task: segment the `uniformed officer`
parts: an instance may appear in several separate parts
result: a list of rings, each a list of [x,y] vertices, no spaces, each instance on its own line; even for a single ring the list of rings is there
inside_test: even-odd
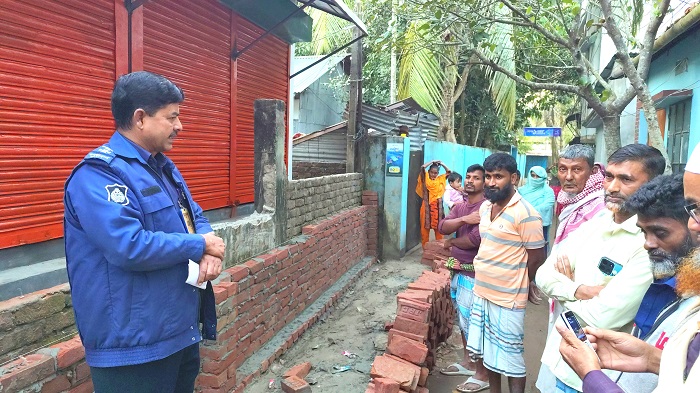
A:
[[[162,153],[170,150],[183,127],[179,119],[179,105],[184,99],[184,92],[166,77],[143,71],[124,75],[117,80],[110,100],[117,130],[108,142],[91,152],[76,166],[65,185],[65,241],[67,266],[75,317],[96,392],[192,392],[200,364],[198,343],[203,339],[215,339],[216,330],[215,302],[210,281],[221,273],[225,247],[223,240],[215,235],[174,163]],[[188,279],[189,268],[196,277]]]

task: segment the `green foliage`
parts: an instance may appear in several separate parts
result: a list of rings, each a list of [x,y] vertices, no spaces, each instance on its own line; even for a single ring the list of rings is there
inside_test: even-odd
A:
[[[409,24],[403,36],[403,44],[400,59],[399,72],[398,99],[404,99],[411,96],[420,106],[437,115],[443,98],[441,92],[444,75],[440,63],[434,53],[425,43],[424,38],[418,30],[427,23],[421,21],[417,21]]]
[[[456,136],[459,143],[495,149],[501,146],[517,143],[516,134],[508,129],[504,120],[497,112],[491,95],[489,91],[490,80],[484,69],[476,68],[471,73],[463,94],[456,104]]]

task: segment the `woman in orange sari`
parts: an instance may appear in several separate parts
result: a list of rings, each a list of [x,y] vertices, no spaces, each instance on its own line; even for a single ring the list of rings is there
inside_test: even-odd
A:
[[[442,199],[446,185],[446,177],[452,172],[440,161],[430,161],[422,166],[417,185],[416,192],[423,201],[420,212],[421,240],[423,247],[429,240],[431,228],[434,232],[436,240],[442,239],[443,235],[439,233],[437,229],[439,220],[444,218]],[[444,168],[446,173],[441,175],[439,174],[440,166]],[[426,167],[427,169],[428,176],[426,176]]]

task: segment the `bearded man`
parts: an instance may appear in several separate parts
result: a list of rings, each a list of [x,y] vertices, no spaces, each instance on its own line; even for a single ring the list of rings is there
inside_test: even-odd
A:
[[[571,235],[564,245],[557,248],[537,272],[536,281],[538,287],[555,302],[554,316],[560,315],[563,311],[572,310],[583,324],[609,329],[628,331],[645,293],[652,281],[652,275],[648,256],[644,246],[644,236],[637,225],[637,216],[624,208],[624,203],[642,186],[664,172],[665,160],[657,149],[643,144],[632,144],[620,148],[609,157],[604,180],[606,210],[584,224]],[[550,326],[537,383],[537,387],[544,392],[576,393],[581,391],[581,379],[564,361],[559,352],[561,336]],[[603,272],[599,268],[605,262],[615,267],[615,271]],[[558,319],[551,318],[550,325]]]
[[[626,392],[600,370],[603,368],[621,371],[627,373],[651,373],[659,375],[658,384],[653,391],[659,393],[672,392],[677,393],[696,392],[700,383],[700,364],[697,360],[700,352],[700,253],[697,248],[682,260],[676,274],[676,292],[684,298],[685,312],[680,312],[670,337],[663,340],[664,344],[663,350],[656,345],[641,340],[629,334],[588,327],[584,329],[597,354],[580,340],[571,332],[558,325],[557,329],[563,338],[560,349],[563,358],[583,380],[583,393],[621,393]],[[687,226],[695,240],[700,229],[700,148],[696,148],[687,164],[683,182],[686,202],[685,211],[690,215]],[[645,374],[634,374],[635,377]]]

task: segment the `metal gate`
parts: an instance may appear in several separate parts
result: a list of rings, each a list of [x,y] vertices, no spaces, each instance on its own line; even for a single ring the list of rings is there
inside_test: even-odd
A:
[[[0,249],[62,237],[63,204],[62,199],[64,182],[72,169],[90,150],[106,141],[114,130],[110,107],[110,98],[115,76],[115,31],[114,0],[65,0],[57,3],[41,0],[0,1],[0,128]]]

